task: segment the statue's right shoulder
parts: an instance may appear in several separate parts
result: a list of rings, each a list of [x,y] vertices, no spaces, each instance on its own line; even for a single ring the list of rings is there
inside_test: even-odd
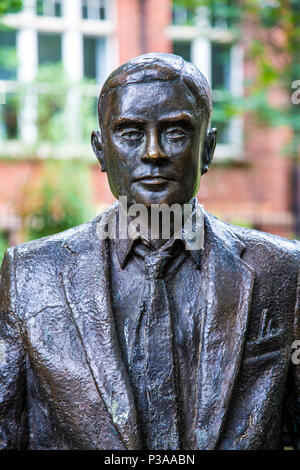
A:
[[[58,233],[38,239],[29,241],[15,246],[8,249],[9,252],[14,252],[15,256],[27,257],[31,258],[37,255],[46,255],[48,254],[55,257],[61,247],[67,247],[70,245],[76,245],[80,249],[84,249],[95,242],[99,225],[107,213],[108,214],[115,210],[116,204],[113,204],[104,212],[87,222]]]
[[[67,241],[71,239],[75,240],[78,238],[88,237],[89,234],[93,225],[94,220],[85,223],[71,228],[61,232],[38,239],[32,240],[15,246],[8,249],[8,252],[14,250],[15,256],[26,256],[30,257],[39,254],[45,254],[54,250],[56,250]]]

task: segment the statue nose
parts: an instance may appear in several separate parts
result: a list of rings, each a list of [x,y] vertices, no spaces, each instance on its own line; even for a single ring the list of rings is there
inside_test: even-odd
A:
[[[156,131],[152,129],[147,137],[147,142],[145,151],[143,155],[142,160],[154,161],[164,159],[168,158],[167,157],[167,156],[164,152],[159,144],[158,136]]]

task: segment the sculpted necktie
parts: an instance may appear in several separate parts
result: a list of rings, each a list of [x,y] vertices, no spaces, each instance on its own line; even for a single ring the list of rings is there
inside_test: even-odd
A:
[[[178,413],[175,378],[173,347],[173,336],[172,321],[166,286],[163,277],[165,269],[171,257],[168,253],[162,251],[148,254],[144,257],[146,282],[140,315],[133,344],[130,365],[132,379],[146,447],[151,450],[180,449],[180,445],[178,425]]]

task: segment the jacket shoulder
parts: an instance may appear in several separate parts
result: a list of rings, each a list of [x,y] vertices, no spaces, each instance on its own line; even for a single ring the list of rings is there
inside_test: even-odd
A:
[[[243,248],[241,251],[244,259],[246,252],[247,254],[246,258],[250,260],[253,258],[262,262],[267,259],[279,262],[290,262],[299,265],[300,255],[300,241],[296,240],[292,240],[276,235],[257,230],[234,225],[223,222],[210,214],[209,215],[210,222],[214,229],[223,234],[222,235],[225,242],[229,235],[231,238],[236,240],[242,244]]]
[[[247,245],[249,250],[255,249],[266,250],[266,252],[294,257],[299,260],[300,256],[300,241],[296,240],[289,239],[276,235],[253,229],[246,228],[238,226],[231,226],[233,232],[241,241]]]
[[[29,241],[10,248],[6,251],[12,253],[13,251],[16,262],[20,257],[31,258],[31,259],[36,256],[48,256],[56,258],[55,256],[60,248],[65,246],[67,248],[70,241],[82,240],[87,238],[95,226],[101,219],[101,215],[94,219],[78,226],[73,227],[62,232],[35,240]]]
[[[13,301],[15,305],[16,313],[20,320],[37,315],[40,311],[45,311],[49,308],[55,308],[63,303],[63,293],[61,287],[61,274],[71,254],[68,249],[69,243],[75,240],[79,247],[84,247],[91,242],[93,229],[102,216],[100,216],[91,221],[51,236],[46,237],[28,242],[9,248],[6,253],[3,263],[1,284],[10,285],[14,284]]]

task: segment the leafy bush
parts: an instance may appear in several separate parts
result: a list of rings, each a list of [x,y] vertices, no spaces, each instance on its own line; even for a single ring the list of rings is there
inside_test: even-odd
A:
[[[0,264],[1,264],[4,254],[9,245],[8,246],[8,241],[4,233],[2,232],[0,232]]]
[[[24,239],[31,240],[54,234],[83,223],[93,217],[95,213],[92,202],[90,189],[91,185],[89,171],[87,165],[79,161],[50,161],[44,164],[42,172],[36,175],[35,179],[24,187],[22,193],[22,198],[19,204],[19,214],[22,220],[23,234]]]
[[[23,1],[21,0],[1,0],[0,5],[0,16],[1,16],[8,13],[15,13],[21,10],[23,5]]]
[[[66,105],[67,95],[70,85],[64,70],[62,64],[44,64],[39,68],[36,80],[36,86],[39,91],[37,111],[38,116],[37,120],[38,134],[38,138],[40,142],[61,142],[67,139],[67,127]]]

